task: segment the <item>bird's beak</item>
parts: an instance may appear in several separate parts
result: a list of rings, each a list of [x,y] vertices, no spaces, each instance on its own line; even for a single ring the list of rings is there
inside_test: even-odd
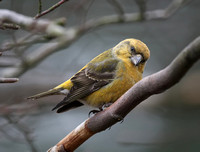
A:
[[[141,54],[137,54],[131,57],[131,59],[132,63],[136,66],[138,66],[138,65],[142,60],[143,58]]]

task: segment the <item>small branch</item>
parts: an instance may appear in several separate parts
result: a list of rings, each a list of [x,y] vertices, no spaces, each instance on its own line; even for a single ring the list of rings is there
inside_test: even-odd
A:
[[[192,0],[173,0],[165,9],[161,10],[157,9],[159,10],[147,11],[145,14],[145,18],[146,20],[161,19],[165,19],[169,17],[175,13],[178,9],[184,5],[185,5],[185,3],[190,1]]]
[[[38,14],[33,18],[36,19],[37,19],[49,13],[54,10],[58,7],[62,5],[64,3],[70,0],[62,0],[60,1],[59,2],[52,6],[48,9]]]
[[[42,1],[40,0],[38,0],[39,4],[38,14],[41,14],[42,10]]]
[[[23,38],[18,40],[16,43],[12,42],[8,42],[4,44],[0,47],[0,51],[4,52],[7,51],[11,50],[17,47],[27,47],[25,48],[32,46],[33,44],[40,43],[44,43],[49,41],[49,40],[43,37],[39,36],[36,36],[32,37],[29,41],[29,39],[26,35],[26,39]]]
[[[118,13],[120,17],[121,15],[121,17],[125,14],[121,4],[116,0],[106,0],[110,3],[108,4],[112,4],[111,5],[117,13],[117,15]]]
[[[24,29],[30,32],[30,31],[36,33],[44,33],[50,36],[54,37],[58,37],[64,34],[66,29],[58,25],[57,24],[56,22],[52,22],[47,20],[34,20],[33,18],[25,16],[21,14],[19,14],[15,12],[4,9],[0,9],[0,23],[9,22],[11,22],[20,25],[22,29]]]
[[[200,36],[192,42],[175,58],[171,64],[164,69],[158,72],[143,79],[137,83],[122,96],[118,100],[105,110],[98,113],[89,119],[85,121],[53,147],[48,150],[48,152],[73,152],[77,148],[85,141],[93,135],[106,129],[110,127],[116,123],[120,121],[134,108],[140,103],[152,95],[157,94],[163,92],[171,87],[180,81],[181,79],[194,63],[200,59]]]
[[[0,29],[4,30],[9,29],[16,30],[20,29],[20,26],[15,24],[9,23],[4,23],[0,25]]]
[[[16,67],[16,63],[8,62],[0,62],[0,68],[12,67]]]
[[[71,34],[73,35],[66,36],[68,35],[56,39],[56,40],[51,43],[44,44],[43,46],[39,48],[35,51],[32,52],[28,54],[24,57],[24,61],[17,67],[21,67],[20,68],[16,68],[11,71],[5,71],[4,76],[7,77],[18,77],[24,73],[28,70],[35,66],[43,60],[48,56],[53,53],[62,49],[63,49],[71,44],[77,37],[73,37],[75,36],[72,32]],[[56,42],[59,41],[60,41],[60,43]]]
[[[76,40],[83,35],[89,30],[97,28],[101,26],[104,26],[112,24],[134,22],[142,21],[141,17],[141,13],[124,13],[123,18],[118,15],[109,15],[101,17],[97,19],[93,19],[86,21],[83,25],[79,26],[74,26],[70,28],[64,28],[58,25],[54,22],[51,22],[47,20],[35,20],[31,18],[11,11],[5,10],[0,10],[0,22],[8,21],[17,24],[21,26],[21,28],[29,31],[46,34],[50,36],[55,38],[52,44],[44,45],[36,50],[31,52],[22,58],[26,62],[22,62],[19,67],[12,70],[4,71],[4,77],[18,77],[31,68],[32,68],[38,64],[44,59],[50,55],[60,50],[69,46]],[[144,16],[145,20],[160,19],[166,19],[181,7],[186,0],[174,0],[167,8],[162,10],[158,10],[148,11],[144,13],[145,17]],[[169,8],[173,8],[172,13],[168,14]]]
[[[19,81],[19,79],[17,78],[0,78],[0,83],[14,83]]]
[[[141,20],[144,20],[145,19],[146,5],[146,0],[135,0],[139,8],[139,9]]]
[[[55,35],[50,35],[47,33],[48,35],[43,36],[39,35],[39,36],[32,33],[30,34],[23,36],[25,37],[19,38],[18,38],[16,43],[12,42],[7,42],[1,45],[3,46],[0,47],[0,51],[2,52],[10,50],[15,48],[16,47],[26,47],[26,49],[37,43],[44,43],[49,41],[54,38],[55,38]],[[59,18],[57,19],[52,23],[58,26],[58,27],[60,26],[58,25],[63,26],[66,24],[66,19],[64,18]],[[50,22],[49,24],[51,24]]]
[[[92,19],[87,21],[83,27],[81,27],[83,31],[86,31],[93,28],[98,28],[98,27],[107,25],[111,24],[122,23],[120,22],[126,23],[133,22],[137,22],[145,20],[149,20],[164,19],[168,18],[175,13],[178,9],[179,8],[184,4],[185,0],[173,0],[165,9],[159,10],[160,9],[156,10],[148,11],[144,12],[143,17],[142,19],[141,16],[141,12],[131,13],[126,13],[123,15],[123,19],[122,20],[122,16],[116,15],[110,15],[104,16],[98,19]]]
[[[24,137],[24,139],[27,143],[31,151],[32,152],[38,152],[37,148],[36,147],[33,142],[33,138],[31,137],[31,133],[32,134],[30,129],[25,125],[21,123],[19,123],[20,117],[17,121],[16,118],[14,119],[9,115],[7,115],[5,116],[9,123],[13,124],[13,125],[17,130],[21,132],[21,133]]]
[[[165,12],[166,16],[169,16],[177,11],[177,9],[178,9],[190,1],[192,0],[173,0],[170,4],[165,10],[166,10],[166,14]]]

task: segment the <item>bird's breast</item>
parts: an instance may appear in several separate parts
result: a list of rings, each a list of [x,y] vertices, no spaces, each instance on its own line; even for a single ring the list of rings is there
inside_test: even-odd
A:
[[[138,73],[136,68],[130,67],[130,65],[119,64],[116,71],[116,75],[112,82],[111,82],[105,86],[95,92],[84,98],[83,99],[84,102],[89,105],[95,107],[101,107],[106,103],[112,103],[114,102],[129,89],[138,81],[141,79],[141,74]]]

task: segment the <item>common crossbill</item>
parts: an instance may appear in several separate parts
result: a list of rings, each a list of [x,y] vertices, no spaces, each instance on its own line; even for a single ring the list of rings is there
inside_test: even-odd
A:
[[[150,58],[150,52],[148,48],[144,43],[139,40],[130,38],[132,39],[126,39],[122,41],[114,47],[102,53],[96,57],[87,64],[84,67],[68,80],[54,88],[46,92],[41,93],[27,98],[30,99],[36,99],[47,96],[52,95],[61,94],[65,95],[64,100],[58,103],[52,110],[58,109],[57,111],[58,113],[87,104],[93,107],[96,107],[101,109],[104,105],[113,103],[130,88],[136,83],[141,80],[146,61]]]

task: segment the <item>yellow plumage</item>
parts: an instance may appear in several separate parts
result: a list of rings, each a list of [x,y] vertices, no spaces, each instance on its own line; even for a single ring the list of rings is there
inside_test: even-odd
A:
[[[34,96],[29,97],[29,99],[35,99],[46,96],[50,95],[59,94],[65,94],[66,96],[64,100],[57,104],[57,105],[54,109],[59,108],[57,112],[62,112],[74,108],[78,107],[85,104],[95,107],[101,108],[105,104],[114,102],[130,88],[137,82],[142,79],[142,75],[144,68],[146,62],[150,56],[150,53],[148,48],[144,43],[139,40],[135,39],[126,39],[115,46],[115,47],[108,50],[99,55],[92,60],[78,72],[67,81],[48,91]],[[65,93],[63,92],[65,89]]]

